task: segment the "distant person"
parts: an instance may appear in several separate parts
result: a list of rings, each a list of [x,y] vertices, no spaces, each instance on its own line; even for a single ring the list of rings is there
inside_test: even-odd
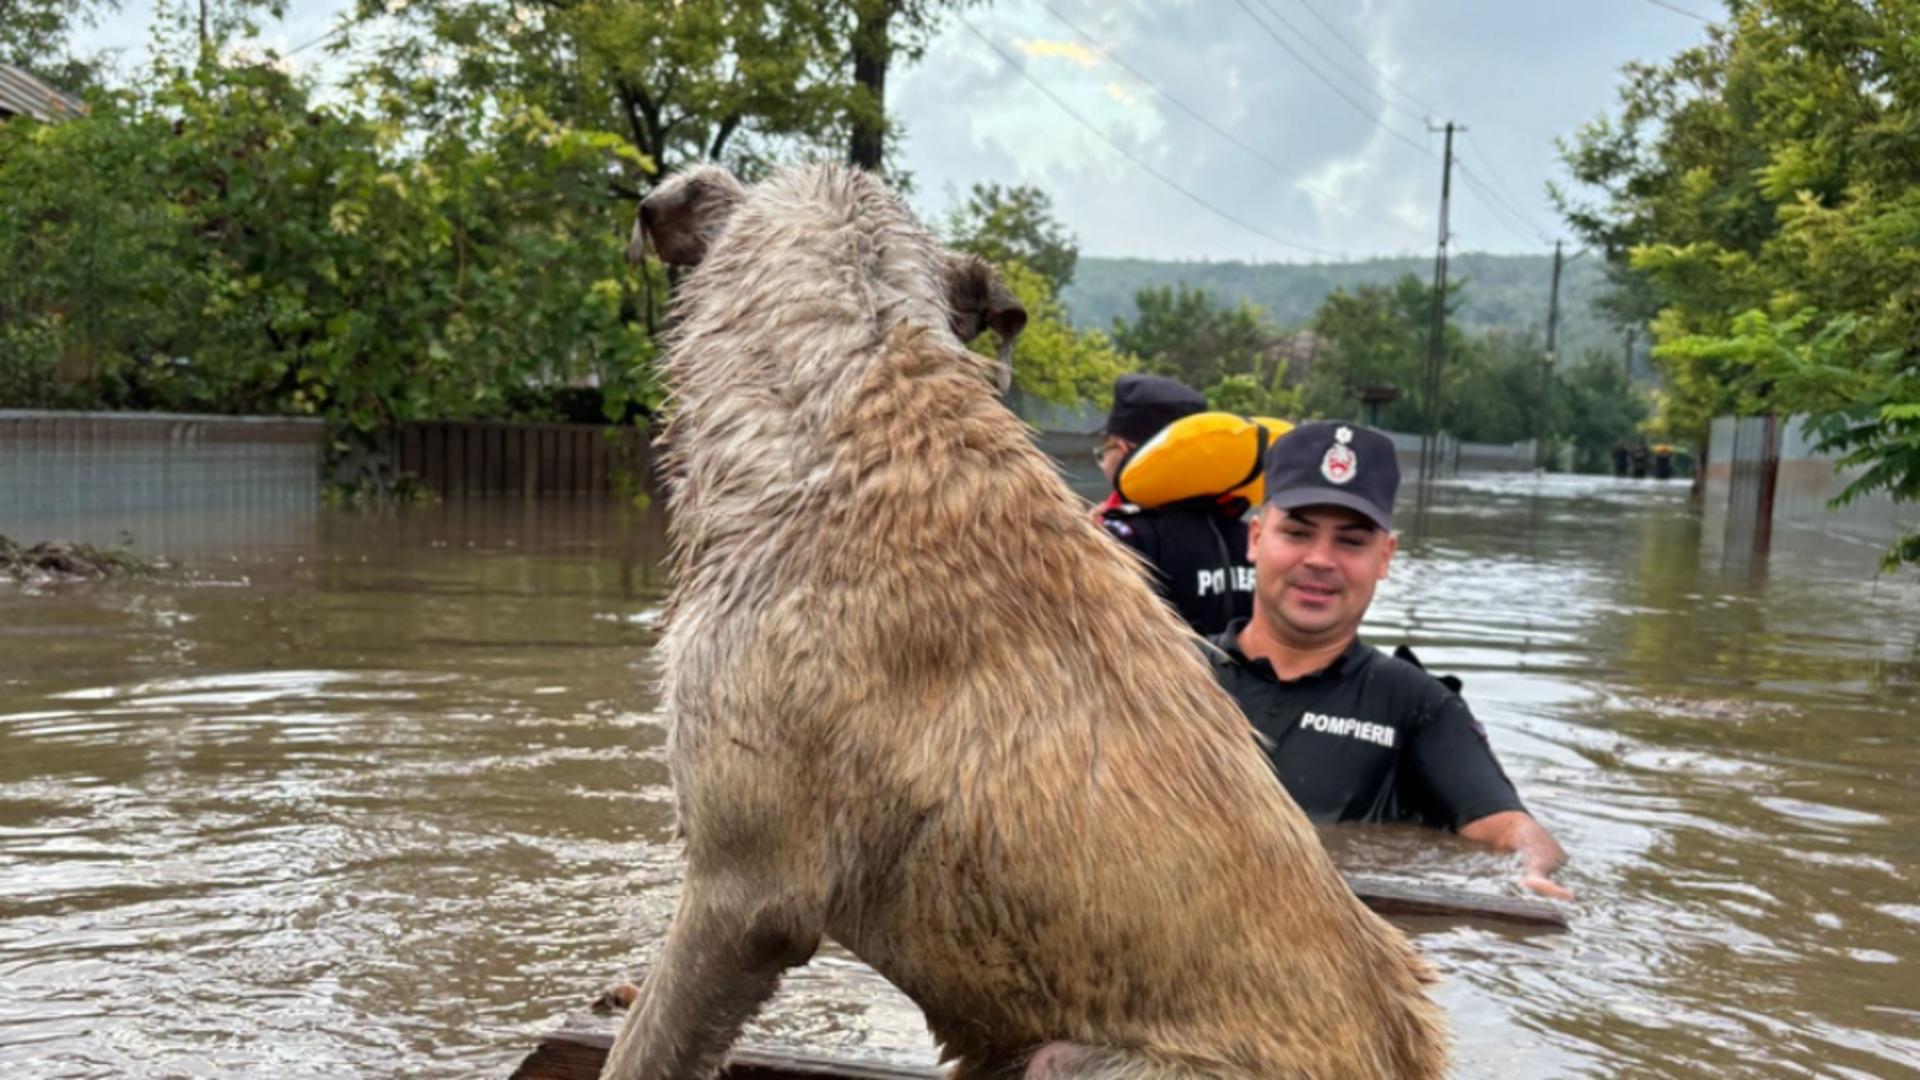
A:
[[[1494,754],[1484,732],[1459,694],[1420,667],[1409,651],[1391,657],[1360,641],[1357,630],[1398,546],[1390,521],[1400,476],[1394,446],[1387,436],[1355,424],[1319,421],[1297,427],[1269,449],[1265,465],[1266,500],[1250,524],[1250,555],[1257,576],[1252,615],[1213,638],[1209,655],[1216,676],[1257,729],[1281,782],[1314,822],[1419,823],[1521,855],[1523,886],[1547,896],[1569,900],[1573,894],[1548,878],[1566,856],[1551,834],[1530,816]]]
[[[1647,479],[1649,468],[1649,450],[1647,445],[1643,442],[1633,446],[1631,453],[1631,476],[1635,479]]]
[[[1200,635],[1218,634],[1237,618],[1245,618],[1252,610],[1252,570],[1247,558],[1246,500],[1223,503],[1213,496],[1194,498],[1149,508],[1123,502],[1116,490],[1099,509],[1101,524],[1109,534],[1140,553],[1151,566],[1155,588]],[[1117,379],[1108,421],[1095,433],[1101,439],[1094,454],[1111,488],[1131,454],[1174,421],[1208,410],[1202,394],[1170,378],[1130,373]]]
[[[1613,472],[1616,478],[1624,478],[1629,475],[1630,453],[1629,448],[1624,440],[1619,440],[1612,451]]]
[[[1653,474],[1655,479],[1664,480],[1672,479],[1674,473],[1674,466],[1673,461],[1674,451],[1672,446],[1663,444],[1653,447]]]

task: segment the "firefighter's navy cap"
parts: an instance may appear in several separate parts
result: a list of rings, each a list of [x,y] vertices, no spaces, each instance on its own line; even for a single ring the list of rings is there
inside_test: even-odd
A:
[[[1145,443],[1169,424],[1186,416],[1206,411],[1208,403],[1200,393],[1172,379],[1154,375],[1133,373],[1120,376],[1114,387],[1113,404],[1105,424],[1093,432],[1095,436],[1110,435],[1137,444]]]
[[[1360,513],[1384,530],[1388,530],[1401,475],[1393,442],[1385,434],[1342,420],[1305,423],[1282,435],[1267,451],[1263,470],[1267,504],[1288,510],[1323,505],[1343,507]]]

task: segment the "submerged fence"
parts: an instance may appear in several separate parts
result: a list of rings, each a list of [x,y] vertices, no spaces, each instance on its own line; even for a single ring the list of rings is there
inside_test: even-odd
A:
[[[319,500],[326,434],[319,420],[160,414],[53,412],[0,410],[0,532],[26,542],[57,538],[109,544],[129,536],[142,551],[169,552],[224,546],[231,550],[296,540],[309,528]]]
[[[1731,558],[1764,554],[1773,544],[1780,526],[1874,544],[1889,544],[1920,522],[1920,505],[1896,502],[1884,491],[1868,494],[1841,508],[1828,505],[1862,470],[1839,466],[1837,455],[1818,450],[1806,416],[1717,417],[1712,423],[1706,465],[1701,475],[1703,508],[1709,539],[1721,544]]]
[[[322,420],[302,418],[0,410],[0,533],[25,541],[60,539],[112,544],[128,537],[139,550],[172,554],[212,549],[247,550],[303,540],[313,527],[330,465],[339,481],[361,479],[369,469],[392,480],[405,473],[436,494],[455,499],[481,496],[594,497],[648,489],[648,432],[590,424],[438,422],[406,424],[387,434],[378,451],[330,463],[328,434]]]
[[[508,495],[529,496],[611,494],[638,487],[646,481],[648,433],[641,429],[580,424],[444,421],[407,423],[388,435],[384,450],[395,472],[411,476],[427,488],[445,497]]]

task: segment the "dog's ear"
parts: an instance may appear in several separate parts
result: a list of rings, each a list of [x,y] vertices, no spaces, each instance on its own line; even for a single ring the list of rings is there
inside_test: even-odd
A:
[[[1025,327],[1028,317],[1027,311],[989,263],[975,256],[953,255],[948,258],[944,274],[944,283],[950,328],[957,338],[965,344],[986,330],[994,330],[1000,338],[998,387],[1003,395],[1011,386],[1013,352],[1015,340]]]
[[[699,264],[746,191],[733,175],[719,166],[701,166],[680,174],[663,183],[640,203],[627,254],[629,262],[638,263],[650,246],[668,266],[687,267]]]

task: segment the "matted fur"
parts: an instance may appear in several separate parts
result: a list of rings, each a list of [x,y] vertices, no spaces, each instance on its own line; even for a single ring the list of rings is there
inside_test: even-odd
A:
[[[726,218],[675,295],[678,323],[666,363],[674,403],[667,443],[676,554],[670,614],[661,646],[673,782],[687,846],[687,885],[664,951],[611,1053],[607,1077],[676,1080],[712,1076],[745,1018],[830,934],[918,1002],[962,1080],[1017,1074],[1040,1045],[1059,1040],[1099,1049],[1076,1075],[1116,1077],[1441,1077],[1445,1068],[1445,1020],[1423,991],[1432,976],[1404,938],[1352,897],[1175,615],[1152,595],[1138,568],[1097,527],[991,389],[992,362],[968,352],[950,331],[941,277],[951,258],[874,178],[839,167],[788,169],[747,190],[716,169],[675,181],[721,185]]]

